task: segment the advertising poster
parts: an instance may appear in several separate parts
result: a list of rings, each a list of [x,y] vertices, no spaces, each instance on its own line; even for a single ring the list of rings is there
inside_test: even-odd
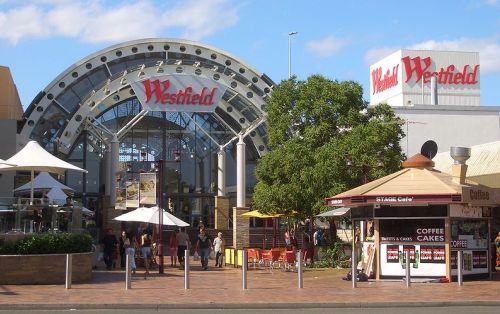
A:
[[[141,173],[140,176],[140,204],[156,204],[157,197],[156,196],[156,173]]]
[[[126,204],[125,199],[126,201],[126,196],[125,189],[123,188],[119,188],[117,187],[115,192],[116,194],[115,209],[118,210],[125,210],[126,208]]]
[[[126,207],[135,207],[135,208],[139,207],[139,182],[128,181],[125,183],[126,187]]]
[[[474,274],[488,273],[488,251],[480,251],[462,250],[462,255],[463,275]],[[452,275],[457,275],[457,251],[451,251],[451,263]]]
[[[387,255],[386,253],[387,259],[387,263],[399,263],[400,258],[399,257],[399,245],[387,245]]]
[[[444,260],[444,246],[434,245],[411,245],[389,244],[381,244],[381,256],[386,258],[381,258],[381,276],[404,276],[406,268],[406,252],[410,251],[410,258],[411,276],[444,276],[446,272]]]

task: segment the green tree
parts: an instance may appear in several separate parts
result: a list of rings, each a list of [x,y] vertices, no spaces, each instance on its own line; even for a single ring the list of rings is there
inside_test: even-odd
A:
[[[358,83],[350,81],[333,81],[319,75],[314,75],[303,81],[298,81],[294,78],[284,81],[275,88],[267,106],[266,126],[269,138],[270,152],[258,161],[256,172],[257,182],[253,195],[252,206],[264,212],[289,214],[293,212],[300,219],[314,216],[325,209],[323,198],[334,195],[359,185],[363,182],[365,172],[369,181],[398,170],[403,157],[399,143],[404,133],[401,128],[401,123],[388,105],[369,107],[362,97],[362,88]],[[351,161],[351,166],[346,165],[347,158]]]

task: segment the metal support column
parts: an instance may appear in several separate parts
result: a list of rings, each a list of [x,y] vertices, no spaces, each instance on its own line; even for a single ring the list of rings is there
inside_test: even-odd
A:
[[[111,206],[115,206],[116,198],[116,184],[117,182],[116,177],[116,173],[118,168],[119,156],[119,141],[116,135],[116,133],[111,141],[110,165],[109,171],[110,173],[110,204]]]
[[[218,182],[217,187],[218,185],[217,195],[220,196],[225,196],[226,194],[225,173],[226,173],[225,168],[225,152],[223,148],[220,148],[218,152]]]
[[[240,208],[245,207],[246,203],[246,164],[246,160],[245,151],[246,145],[243,140],[243,135],[239,135],[239,140],[237,144],[237,202],[236,206]]]

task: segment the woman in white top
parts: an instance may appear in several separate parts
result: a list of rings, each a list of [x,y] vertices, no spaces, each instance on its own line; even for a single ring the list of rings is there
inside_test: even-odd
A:
[[[223,259],[222,256],[224,248],[223,237],[222,239],[222,234],[223,233],[219,232],[217,237],[214,240],[213,244],[216,254],[215,261],[216,259],[215,267],[217,267],[217,266],[221,268],[223,263]]]

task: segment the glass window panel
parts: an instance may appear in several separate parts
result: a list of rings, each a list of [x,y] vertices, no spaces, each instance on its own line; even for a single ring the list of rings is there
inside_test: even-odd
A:
[[[87,77],[84,77],[71,86],[71,88],[80,99],[84,99],[84,98],[88,97],[89,92],[94,88],[91,82]]]
[[[55,103],[51,103],[45,111],[43,115],[37,122],[35,126],[31,135],[31,138],[37,141],[46,145],[52,142],[56,138],[59,131],[62,126],[60,121],[66,121],[67,116],[65,112]]]
[[[72,188],[76,191],[81,193],[83,190],[83,174],[82,172],[69,170],[66,173],[66,185]],[[79,161],[78,162],[74,161],[67,161],[74,165],[78,167],[83,168],[83,162]]]
[[[108,76],[107,75],[107,70],[106,70],[104,65],[97,68],[86,75],[87,78],[91,83],[94,87],[96,89],[100,88],[107,80]]]
[[[68,110],[68,112],[72,112],[75,111],[81,100],[70,87],[61,94],[56,98],[59,104]]]

